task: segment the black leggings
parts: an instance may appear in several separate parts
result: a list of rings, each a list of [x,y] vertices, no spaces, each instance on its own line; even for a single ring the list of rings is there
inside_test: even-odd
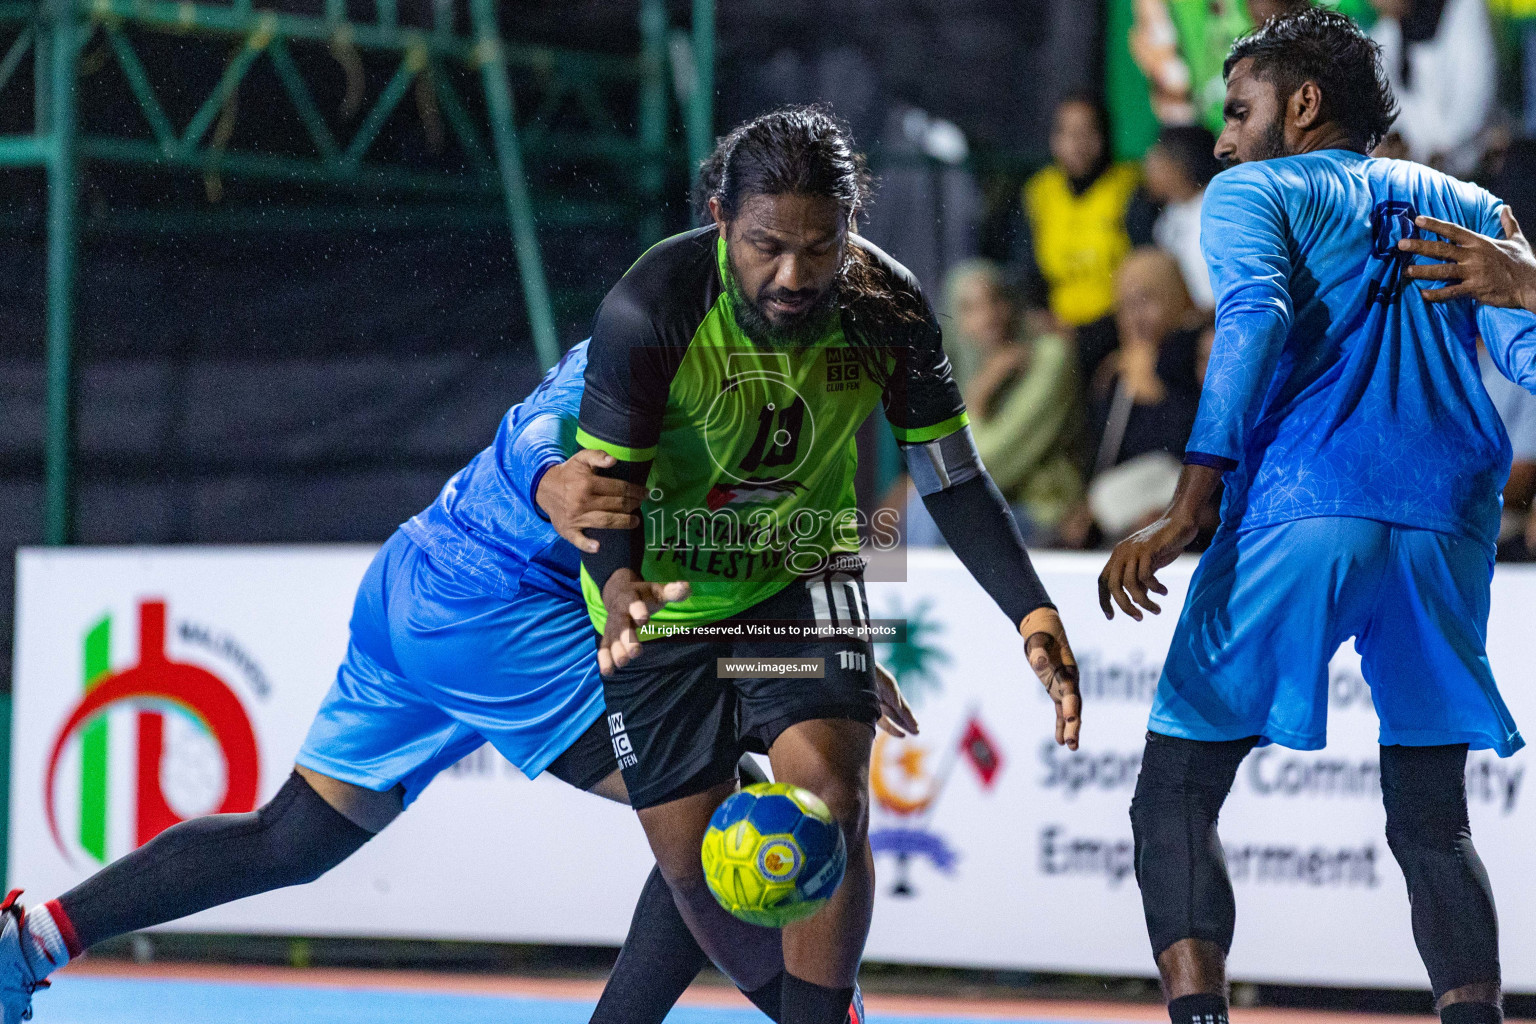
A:
[[[1501,984],[1497,916],[1488,875],[1472,843],[1465,790],[1466,744],[1428,747],[1385,746],[1381,748],[1381,780],[1386,811],[1388,844],[1403,871],[1411,904],[1413,934],[1437,999],[1449,991],[1473,984]]]
[[[374,835],[334,809],[295,771],[271,801],[252,813],[211,815],[182,822],[105,868],[58,899],[84,948],[118,935],[176,919],[251,895],[315,880],[355,852]]]
[[[1471,842],[1464,779],[1467,745],[1426,747],[1382,746],[1381,777],[1389,845],[1405,876],[1411,902],[1414,937],[1436,998],[1470,984],[1500,984],[1496,915],[1487,874]],[[1229,953],[1235,924],[1235,901],[1217,831],[1217,820],[1240,763],[1257,742],[1257,737],[1225,742],[1201,742],[1149,733],[1131,812],[1135,846],[1135,866],[1155,957],[1182,939],[1203,939]]]

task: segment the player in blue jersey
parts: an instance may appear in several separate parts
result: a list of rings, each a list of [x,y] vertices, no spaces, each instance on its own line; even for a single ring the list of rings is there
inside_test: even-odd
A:
[[[493,442],[447,483],[432,506],[400,527],[377,554],[360,585],[351,622],[349,651],[300,751],[294,772],[271,801],[251,814],[209,816],[177,825],[64,894],[27,914],[8,896],[0,936],[0,1018],[6,1024],[30,1018],[31,992],[52,972],[99,941],[265,891],[314,880],[350,856],[410,805],[437,774],[487,742],[532,779],[545,771],[578,788],[621,802],[628,800],[603,718],[604,702],[587,613],[577,581],[580,551],[596,548],[584,530],[624,528],[636,522],[640,488],[596,475],[614,460],[598,452],[578,452],[574,440],[588,346],[575,346],[526,401],[508,411]],[[592,1020],[612,1024],[660,1021],[706,961],[655,870],[641,895],[631,932]],[[888,674],[879,675],[883,726],[898,732],[916,726]],[[777,1020],[777,1005],[762,1008]]]
[[[1177,494],[1163,519],[1118,545],[1099,580],[1101,605],[1140,619],[1166,591],[1154,575],[1193,540],[1198,513],[1224,483],[1221,527],[1195,573],[1154,700],[1143,764],[1131,810],[1137,870],[1152,943],[1174,1024],[1226,1021],[1225,962],[1234,930],[1235,906],[1215,826],[1241,758],[1259,743],[1313,750],[1324,746],[1328,660],[1353,635],[1380,720],[1381,773],[1388,841],[1408,883],[1414,933],[1442,1019],[1451,1024],[1494,1024],[1501,1019],[1497,924],[1490,884],[1470,840],[1463,773],[1469,747],[1510,754],[1524,744],[1492,679],[1484,645],[1500,492],[1510,465],[1510,446],[1480,379],[1474,340],[1480,333],[1501,372],[1528,389],[1536,389],[1536,315],[1478,304],[1465,296],[1430,305],[1406,271],[1416,257],[1399,247],[1423,215],[1489,236],[1500,232],[1500,202],[1487,192],[1416,164],[1367,157],[1396,114],[1376,47],[1348,18],[1317,8],[1274,21],[1235,44],[1226,62],[1226,123],[1216,155],[1238,165],[1217,176],[1206,194],[1201,237],[1218,299],[1215,343]]]

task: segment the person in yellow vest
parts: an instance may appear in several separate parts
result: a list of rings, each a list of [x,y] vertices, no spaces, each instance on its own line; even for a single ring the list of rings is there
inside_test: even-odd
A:
[[[1113,162],[1109,151],[1106,113],[1096,98],[1075,93],[1062,100],[1056,108],[1050,140],[1052,163],[1029,179],[1022,190],[1027,238],[1025,277],[1043,291],[1047,307],[1063,327],[1077,331],[1079,363],[1085,380],[1101,357],[1114,347],[1115,272],[1133,245],[1126,221],[1142,179],[1135,164]]]

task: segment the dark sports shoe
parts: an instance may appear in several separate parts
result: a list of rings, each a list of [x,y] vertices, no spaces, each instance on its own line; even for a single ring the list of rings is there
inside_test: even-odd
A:
[[[24,909],[17,901],[23,890],[17,889],[10,892],[0,904],[0,1020],[5,1024],[19,1024],[32,1018],[32,995],[37,989],[49,987],[49,982],[44,979],[46,972],[36,964],[34,951],[28,948],[31,944],[26,938],[23,928]]]

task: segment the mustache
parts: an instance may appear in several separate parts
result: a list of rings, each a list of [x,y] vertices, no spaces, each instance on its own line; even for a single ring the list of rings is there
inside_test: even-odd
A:
[[[810,288],[795,290],[789,290],[770,287],[760,290],[758,297],[759,302],[774,300],[792,303],[815,300],[821,293],[814,289]]]

